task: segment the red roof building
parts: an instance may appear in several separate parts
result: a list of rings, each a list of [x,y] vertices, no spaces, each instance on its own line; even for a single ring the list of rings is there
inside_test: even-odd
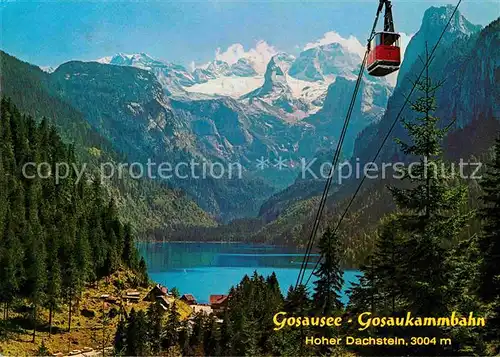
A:
[[[180,300],[181,300],[185,302],[190,305],[193,305],[197,303],[196,299],[195,298],[192,294],[185,294],[181,296]]]
[[[163,296],[166,296],[168,292],[168,288],[159,284],[156,285],[156,286],[152,288],[152,290],[148,293],[144,299],[145,300],[154,302],[155,301],[159,298]]]
[[[210,305],[214,311],[214,312],[218,312],[222,311],[225,307],[227,302],[228,296],[226,295],[210,295],[209,302],[210,300]]]

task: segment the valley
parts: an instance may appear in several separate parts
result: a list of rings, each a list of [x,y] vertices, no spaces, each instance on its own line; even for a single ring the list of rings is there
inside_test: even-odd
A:
[[[193,240],[223,239],[252,241],[300,246],[314,211],[313,206],[323,187],[319,165],[330,162],[360,63],[363,46],[355,38],[345,39],[333,33],[334,42],[307,48],[297,56],[266,51],[263,57],[243,57],[233,63],[218,59],[190,70],[180,65],[155,59],[144,53],[111,55],[92,62],[68,62],[45,72],[11,58],[4,66],[26,78],[24,68],[29,68],[31,82],[70,108],[93,135],[128,161],[177,164],[193,162],[214,165],[241,165],[242,177],[235,179],[206,177],[202,179],[173,177],[167,180],[147,180],[153,185],[161,185],[185,192],[184,199],[191,200],[206,213],[202,226],[179,220],[157,220],[142,230],[148,238],[159,236]],[[494,45],[488,37],[495,23],[483,31],[459,14],[454,18],[431,70],[435,73],[448,72],[443,89],[438,95],[438,108],[455,108],[436,113],[452,125],[454,133],[485,123],[481,118],[494,118],[498,112],[498,95],[483,94],[471,109],[452,99],[466,97],[477,86],[494,90],[495,70],[499,62],[491,51]],[[341,155],[341,161],[367,163],[402,104],[411,82],[411,74],[418,70],[418,54],[436,41],[436,29],[443,25],[443,16],[449,15],[449,8],[431,8],[425,13],[420,29],[405,47],[405,57],[395,88],[393,81],[371,77],[363,80]],[[335,216],[360,180],[352,178],[334,189],[329,202],[331,217]],[[32,104],[14,85],[11,91],[8,76],[5,93],[30,111]],[[388,163],[401,157],[392,143],[388,143],[379,159]],[[468,53],[487,53],[481,74],[468,60]],[[462,70],[472,79],[469,86],[456,86],[448,78]],[[366,188],[358,205],[363,206],[373,190]],[[390,135],[404,138],[403,128],[398,124]],[[303,170],[311,160],[318,163],[311,166],[314,176]],[[452,61],[448,61],[451,44],[456,49]],[[477,153],[472,147],[461,154],[466,156]],[[243,224],[246,238],[237,237]],[[347,241],[356,241],[362,230]],[[193,168],[194,178],[202,169]],[[371,186],[377,188],[378,182],[367,182]]]

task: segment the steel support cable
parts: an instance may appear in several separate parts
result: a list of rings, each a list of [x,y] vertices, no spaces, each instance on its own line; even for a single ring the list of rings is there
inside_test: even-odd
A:
[[[340,137],[332,162],[327,180],[323,192],[315,219],[308,242],[303,260],[300,268],[295,287],[296,288],[302,283],[309,260],[317,231],[319,227],[319,223],[325,206],[334,173],[345,137],[352,112],[356,101],[357,95],[364,71],[366,61],[370,48],[370,43],[374,35],[380,13],[382,8],[379,5],[370,34],[368,41],[367,46],[358,76],[353,94],[346,116]]]
[[[383,140],[379,148],[371,161],[371,162],[375,162],[382,150],[385,144],[392,132],[401,115],[409,101],[411,96],[415,89],[417,84],[420,80],[423,74],[430,64],[432,62],[434,54],[460,5],[463,0],[459,0],[453,11],[438,40],[434,46],[430,54],[426,59],[424,66],[421,71],[414,83],[409,93],[406,97],[404,103],[390,127]],[[360,190],[367,176],[363,176],[355,192],[351,198],[334,230],[334,234],[336,234],[342,222]],[[315,271],[318,267],[323,257],[322,255],[321,255],[312,271],[307,280],[305,285],[307,285],[312,277]]]
[[[308,242],[306,249],[306,252],[304,256],[296,283],[296,288],[302,280],[305,272],[305,268],[308,262],[308,257],[311,253],[315,235],[318,228],[320,219],[328,194],[329,189],[333,176],[333,170],[340,155],[340,151],[347,128],[349,120],[353,105],[352,104],[352,99],[344,123],[334,156],[332,160],[332,164],[330,170],[323,192],[320,203],[310,236]],[[359,75],[356,82],[355,91],[356,94],[359,87]],[[366,56],[365,55],[360,73],[362,73],[364,67],[363,65],[365,61]]]
[[[316,233],[318,229],[323,210],[328,196],[328,192],[332,182],[334,171],[339,159],[343,142],[344,141],[350,118],[355,103],[355,99],[361,82],[361,78],[359,75],[355,87],[353,96],[351,100],[341,133],[330,169],[330,170],[320,203],[308,244],[304,259],[301,266],[301,270],[298,277],[296,286],[302,282],[312,249]],[[362,75],[366,58],[366,54],[360,69],[360,75]]]
[[[334,177],[335,169],[338,163],[348,127],[361,82],[363,72],[365,67],[366,54],[360,69],[360,74],[356,83],[351,101],[346,118],[333,160],[331,165],[330,170],[316,216],[313,226],[308,245],[297,281],[296,287],[302,283],[309,260],[317,231],[319,227],[322,216],[327,199],[329,190]]]

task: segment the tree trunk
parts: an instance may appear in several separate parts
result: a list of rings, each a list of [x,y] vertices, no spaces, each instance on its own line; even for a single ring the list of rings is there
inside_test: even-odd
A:
[[[35,302],[33,309],[33,330],[32,341],[34,344],[36,337],[36,319],[37,321],[36,316],[37,318],[36,314],[37,306]]]
[[[72,331],[71,330],[71,326],[72,312],[72,299],[70,296],[69,301],[69,309],[68,326],[68,332]]]
[[[49,338],[52,334],[52,325],[53,309],[53,304],[50,304],[49,313]]]

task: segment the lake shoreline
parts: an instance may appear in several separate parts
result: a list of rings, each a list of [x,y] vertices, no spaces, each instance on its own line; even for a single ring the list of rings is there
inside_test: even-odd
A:
[[[256,272],[265,277],[275,273],[277,277],[283,295],[287,294],[289,286],[295,284],[304,252],[300,249],[271,245],[251,244],[236,242],[227,245],[220,242],[161,242],[143,242],[139,244],[139,250],[146,261],[149,275],[152,280],[169,288],[175,287],[183,294],[192,294],[198,302],[208,302],[211,294],[228,294],[231,287],[239,284],[245,275],[252,276]],[[344,269],[344,277],[346,284],[345,288],[349,288],[351,283],[357,283],[359,270],[354,269]],[[312,272],[315,262],[311,261],[306,268],[307,276]],[[308,284],[309,292],[313,290],[314,275]],[[343,299],[347,301],[346,289],[343,289]]]

